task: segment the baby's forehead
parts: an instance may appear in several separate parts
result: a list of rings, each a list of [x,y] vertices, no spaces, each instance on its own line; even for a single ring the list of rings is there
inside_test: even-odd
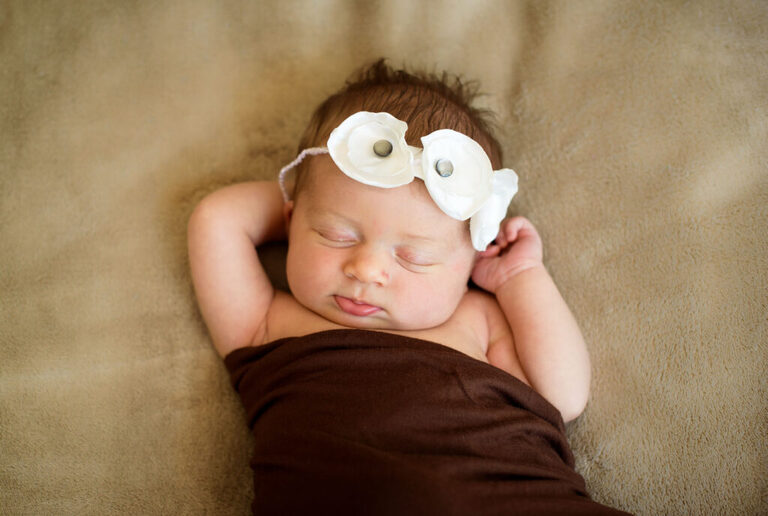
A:
[[[309,217],[317,221],[321,220],[354,226],[366,221],[372,221],[387,225],[414,240],[433,241],[437,244],[443,240],[463,242],[469,238],[468,222],[455,220],[440,210],[431,198],[427,189],[422,181],[416,181],[394,188],[379,188],[363,184],[345,176],[326,155],[314,157],[308,174],[311,179],[305,191],[305,208]]]

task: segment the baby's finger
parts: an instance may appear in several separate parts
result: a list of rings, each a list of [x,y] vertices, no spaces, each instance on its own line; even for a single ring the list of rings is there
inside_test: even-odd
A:
[[[513,242],[517,240],[518,234],[520,230],[524,223],[524,219],[521,217],[516,217],[508,220],[504,228],[505,239],[509,242]]]
[[[479,256],[483,258],[491,258],[497,256],[500,252],[500,247],[494,244],[490,244],[486,249],[486,250],[479,253]]]
[[[506,226],[507,228],[508,221],[504,221],[498,235],[497,234],[496,242],[499,246],[503,248],[507,246],[509,243],[507,236]]]
[[[518,230],[517,238],[532,237],[536,239],[540,239],[537,230],[529,220],[523,217],[519,217],[520,219],[520,226]]]

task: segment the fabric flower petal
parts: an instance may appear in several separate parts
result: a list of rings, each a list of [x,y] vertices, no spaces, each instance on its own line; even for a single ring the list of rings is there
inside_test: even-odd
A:
[[[362,111],[351,115],[332,131],[327,143],[330,155],[334,162],[342,172],[351,178],[368,185],[386,188],[397,187],[411,182],[414,177],[411,166],[412,152],[404,139],[408,125],[387,113],[374,113]],[[374,151],[374,145],[381,140],[387,140],[392,146],[391,152],[385,156],[379,156]]]
[[[432,198],[445,213],[458,220],[467,220],[483,206],[491,195],[493,169],[490,161],[482,147],[468,136],[449,129],[441,129],[421,138],[423,149],[422,155],[423,179]],[[443,176],[438,170],[441,159],[450,162],[450,174]]]
[[[518,176],[512,169],[501,169],[493,173],[492,186],[492,194],[484,206],[470,218],[470,231],[473,247],[479,251],[484,251],[487,247],[498,235],[500,223],[506,215],[510,201],[518,191]]]

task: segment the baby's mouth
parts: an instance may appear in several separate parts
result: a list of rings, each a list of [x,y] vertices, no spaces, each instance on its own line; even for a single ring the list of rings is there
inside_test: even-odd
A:
[[[353,316],[363,317],[371,315],[381,310],[380,307],[356,301],[350,298],[334,295],[334,299],[341,310]]]

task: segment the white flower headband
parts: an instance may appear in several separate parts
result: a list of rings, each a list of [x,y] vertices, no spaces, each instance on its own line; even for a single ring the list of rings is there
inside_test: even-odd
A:
[[[374,113],[362,111],[350,116],[331,132],[326,147],[305,148],[295,160],[281,169],[278,180],[285,200],[291,200],[286,188],[286,174],[307,156],[328,153],[339,169],[347,176],[367,185],[385,188],[392,188],[410,183],[416,177],[423,180],[431,197],[444,213],[457,220],[470,219],[470,231],[473,247],[482,252],[497,235],[500,223],[505,216],[509,203],[517,191],[518,176],[510,169],[492,170],[491,162],[481,146],[467,135],[448,129],[437,130],[421,138],[423,149],[408,145],[405,139],[407,124],[386,112]]]

